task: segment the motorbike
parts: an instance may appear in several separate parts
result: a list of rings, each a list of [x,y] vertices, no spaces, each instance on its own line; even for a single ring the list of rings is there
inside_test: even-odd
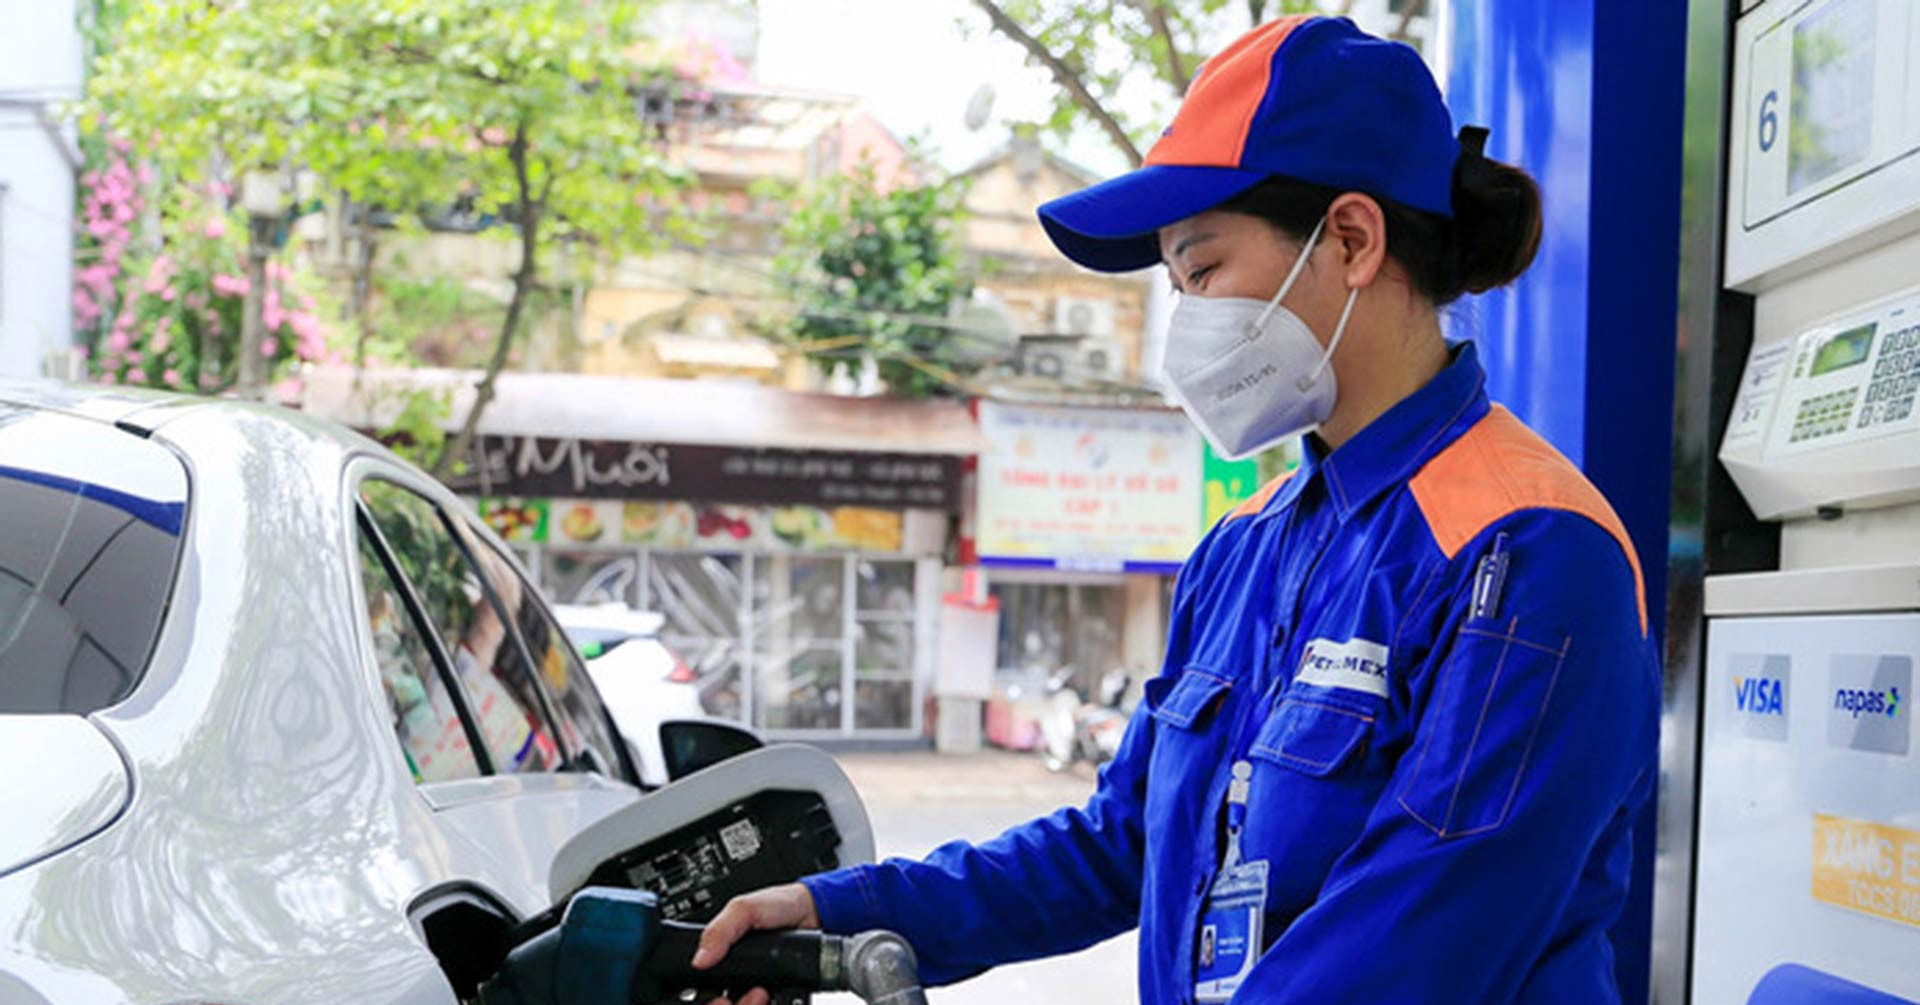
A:
[[[1132,680],[1124,667],[1107,671],[1100,681],[1098,702],[1089,701],[1073,684],[1074,670],[1069,666],[1055,674],[1048,682],[1049,701],[1047,712],[1041,723],[1042,742],[1040,750],[1048,769],[1060,773],[1083,761],[1097,767],[1111,761],[1117,754],[1130,714],[1127,700]]]

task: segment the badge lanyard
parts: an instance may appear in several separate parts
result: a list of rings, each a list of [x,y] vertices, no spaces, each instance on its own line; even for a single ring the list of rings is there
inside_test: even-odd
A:
[[[1247,818],[1253,768],[1247,754],[1259,725],[1254,716],[1262,708],[1270,715],[1274,696],[1288,678],[1276,671],[1263,698],[1243,708],[1234,734],[1233,747],[1236,753],[1227,790],[1227,846],[1218,873],[1207,894],[1198,937],[1194,998],[1197,1003],[1226,1003],[1239,988],[1265,950],[1264,933],[1270,864],[1265,858],[1245,862],[1241,844]],[[1282,616],[1281,626],[1293,619]],[[1283,636],[1276,635],[1277,649]]]
[[[1222,1003],[1228,1001],[1244,981],[1264,949],[1263,935],[1267,896],[1269,863],[1265,860],[1243,861],[1241,846],[1252,776],[1252,763],[1244,758],[1234,761],[1227,797],[1227,846],[1219,874],[1209,892],[1199,934],[1195,1000],[1200,1003]]]

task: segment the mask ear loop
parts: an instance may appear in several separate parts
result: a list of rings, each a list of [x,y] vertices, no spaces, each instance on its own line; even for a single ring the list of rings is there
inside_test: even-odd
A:
[[[1360,289],[1356,287],[1351,290],[1336,327],[1336,330],[1319,364],[1310,375],[1300,380],[1297,385],[1300,390],[1304,392],[1313,388],[1330,364],[1332,357],[1344,335]]]
[[[1326,221],[1324,214],[1316,224],[1299,256],[1283,282],[1282,286],[1255,321],[1250,324],[1248,332],[1250,338],[1264,329],[1266,323],[1288,293],[1307,264]]]

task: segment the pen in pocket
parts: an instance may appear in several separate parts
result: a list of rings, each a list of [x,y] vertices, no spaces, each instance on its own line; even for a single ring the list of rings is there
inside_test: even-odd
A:
[[[1507,548],[1508,535],[1500,532],[1496,537],[1491,550],[1479,562],[1475,577],[1470,614],[1472,618],[1493,618],[1497,613],[1510,558]]]

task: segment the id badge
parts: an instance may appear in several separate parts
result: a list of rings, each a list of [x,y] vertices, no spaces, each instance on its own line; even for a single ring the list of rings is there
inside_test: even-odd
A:
[[[1198,1003],[1226,1003],[1244,982],[1264,949],[1263,933],[1268,884],[1268,861],[1260,860],[1249,862],[1234,862],[1223,870],[1210,892],[1198,935],[1198,960],[1195,998]]]

